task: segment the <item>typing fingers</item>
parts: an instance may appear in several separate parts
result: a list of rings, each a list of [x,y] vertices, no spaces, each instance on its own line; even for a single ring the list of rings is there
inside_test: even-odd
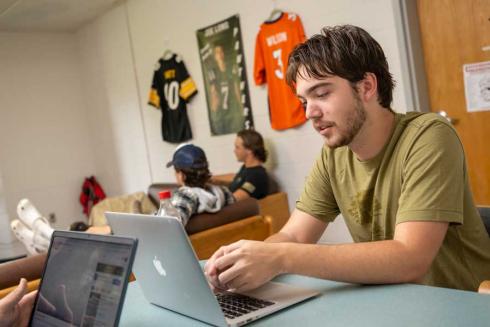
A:
[[[218,276],[219,283],[228,289],[231,287],[228,284],[234,279],[241,275],[241,269],[237,266],[239,265],[232,265],[227,269],[221,272]]]
[[[225,248],[226,247],[222,246],[209,258],[204,267],[206,274],[212,275],[217,273],[215,263],[216,259],[223,256],[224,254]]]

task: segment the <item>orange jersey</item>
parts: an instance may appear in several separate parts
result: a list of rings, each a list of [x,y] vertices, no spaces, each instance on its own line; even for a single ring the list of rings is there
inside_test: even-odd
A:
[[[290,128],[304,123],[306,120],[305,114],[301,104],[290,88],[286,83],[285,78],[289,54],[297,44],[305,41],[305,33],[299,16],[293,13],[283,13],[276,21],[262,23],[256,39],[254,70],[254,80],[257,85],[268,84],[269,102],[269,109],[271,124],[272,128],[277,130]]]

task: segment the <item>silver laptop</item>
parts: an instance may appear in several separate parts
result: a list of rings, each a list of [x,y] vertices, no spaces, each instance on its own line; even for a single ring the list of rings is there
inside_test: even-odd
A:
[[[117,326],[122,308],[126,289],[137,245],[137,240],[129,238],[99,235],[77,232],[55,231],[52,237],[39,289],[31,316],[29,326],[39,327],[50,326]]]
[[[319,292],[280,283],[270,282],[253,291],[240,294],[226,292],[214,294],[209,285],[187,235],[182,225],[177,219],[170,217],[161,217],[136,214],[114,213],[107,212],[106,217],[115,235],[123,235],[139,238],[139,247],[134,266],[134,272],[146,299],[151,303],[207,323],[218,326],[239,326],[314,296]]]

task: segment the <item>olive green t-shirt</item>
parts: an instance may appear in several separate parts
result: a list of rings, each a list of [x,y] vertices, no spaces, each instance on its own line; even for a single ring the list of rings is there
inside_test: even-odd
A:
[[[423,284],[476,291],[481,280],[490,279],[490,239],[473,202],[462,145],[455,131],[449,123],[437,114],[412,113],[396,114],[396,124],[390,140],[376,157],[367,161],[359,161],[351,150],[346,146],[333,149],[324,146],[308,177],[303,191],[296,205],[297,209],[325,222],[332,222],[338,214],[342,214],[355,243],[393,239],[395,227],[398,223],[409,221],[437,221],[450,223],[446,236],[440,249],[424,279]]]

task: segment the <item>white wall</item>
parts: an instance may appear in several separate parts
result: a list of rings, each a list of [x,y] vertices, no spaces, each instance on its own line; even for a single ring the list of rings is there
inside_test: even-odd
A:
[[[4,188],[3,187],[3,180],[1,172],[1,166],[0,169],[0,244],[7,244],[13,242],[13,235],[10,231],[10,227],[9,223],[10,221],[6,205]]]
[[[148,186],[151,182],[150,168],[148,164],[144,131],[141,118],[139,97],[133,61],[125,15],[124,6],[119,6],[102,17],[79,31],[78,36],[81,58],[83,89],[86,101],[92,137],[91,145],[95,153],[95,164],[97,168],[97,175],[108,196],[112,196],[139,191],[146,191]],[[145,89],[144,94],[146,98],[147,91]]]
[[[10,219],[16,218],[16,205],[21,198],[29,198],[44,215],[54,212],[58,220],[54,227],[66,228],[73,221],[83,219],[82,210],[78,200],[84,176],[95,173],[94,157],[89,141],[91,137],[81,90],[77,40],[71,34],[0,33],[0,165],[3,178],[3,193]]]
[[[175,146],[161,141],[160,130],[160,112],[147,105],[147,96],[155,63],[167,47],[182,55],[189,72],[196,82],[199,93],[187,107],[194,136],[194,142],[204,148],[210,161],[212,172],[216,174],[233,172],[240,168],[232,153],[234,135],[211,137],[207,116],[204,88],[195,34],[196,30],[238,13],[240,17],[255,126],[265,137],[272,153],[272,170],[289,196],[291,209],[301,191],[304,180],[322,145],[322,140],[307,123],[299,128],[278,132],[270,128],[267,105],[267,92],[265,88],[255,86],[252,79],[255,38],[260,25],[268,16],[273,7],[273,1],[252,0],[244,1],[235,0],[182,1],[140,0],[127,2],[78,32],[84,60],[83,64],[88,92],[86,96],[90,96],[91,123],[98,136],[95,144],[98,172],[109,189],[126,192],[144,189],[150,181],[174,181],[173,170],[164,168],[164,163],[170,159]],[[405,87],[401,74],[404,70],[400,45],[397,39],[397,20],[391,0],[309,1],[290,0],[286,1],[275,1],[277,7],[287,11],[297,12],[301,17],[308,37],[319,32],[323,26],[347,23],[362,26],[377,39],[385,50],[391,70],[398,83],[394,96],[394,107],[404,112],[407,105],[407,96],[403,91]],[[324,236],[323,241],[345,241],[350,239],[343,223],[338,219]]]

